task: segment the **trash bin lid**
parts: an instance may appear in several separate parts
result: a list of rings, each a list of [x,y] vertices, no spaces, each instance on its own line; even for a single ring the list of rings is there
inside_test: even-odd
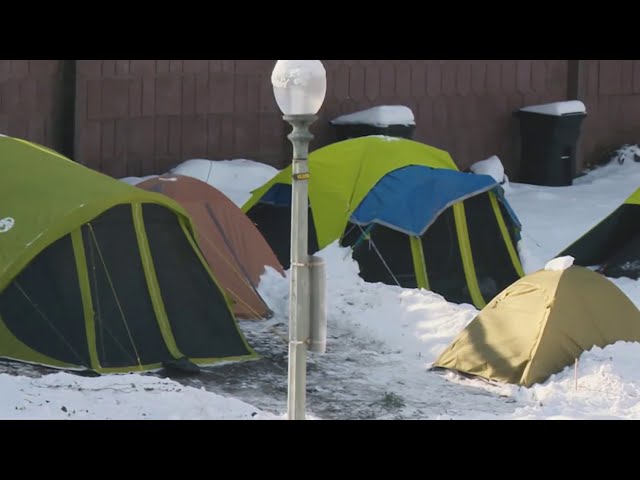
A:
[[[554,116],[558,116],[578,114],[586,114],[586,108],[583,102],[576,100],[572,100],[570,101],[564,101],[538,105],[524,107],[519,110],[523,112],[528,112],[537,113]]]
[[[380,127],[387,127],[391,125],[415,125],[415,121],[413,112],[409,107],[401,105],[382,105],[340,116],[329,122],[333,125],[351,125],[356,124]]]

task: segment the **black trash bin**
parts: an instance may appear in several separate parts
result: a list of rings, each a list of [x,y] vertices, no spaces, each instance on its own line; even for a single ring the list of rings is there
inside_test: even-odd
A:
[[[366,136],[375,135],[382,135],[409,139],[413,139],[415,131],[415,125],[412,112],[408,107],[400,106],[379,106],[373,108],[338,117],[330,122],[336,133],[337,141]],[[385,114],[389,115],[390,122],[385,121]],[[404,123],[393,123],[393,120],[402,120]]]
[[[521,160],[519,182],[545,186],[570,186],[577,175],[576,166],[576,146],[580,133],[582,123],[587,114],[581,101],[569,101],[523,108],[514,114],[520,119],[520,132]]]

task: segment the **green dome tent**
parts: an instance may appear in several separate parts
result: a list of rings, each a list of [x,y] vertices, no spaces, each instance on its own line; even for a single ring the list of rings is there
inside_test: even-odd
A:
[[[61,368],[93,370],[100,373],[134,371],[184,364],[206,365],[222,360],[248,359],[255,356],[239,330],[231,311],[229,303],[203,258],[194,238],[191,220],[179,205],[167,197],[134,187],[84,167],[44,147],[16,138],[0,137],[0,224],[0,357]]]
[[[360,266],[360,274],[367,281],[430,289],[457,303],[469,302],[480,308],[499,291],[523,275],[516,248],[520,225],[503,196],[501,187],[489,176],[459,172],[448,152],[411,140],[379,136],[368,136],[341,141],[316,150],[309,155],[309,245],[311,254],[336,240],[353,248],[353,254]],[[254,222],[267,240],[283,265],[289,265],[291,214],[291,167],[287,167],[268,182],[254,191],[243,209]]]
[[[491,380],[528,386],[546,381],[550,376],[573,364],[578,357],[595,346],[604,347],[619,341],[640,341],[640,312],[624,293],[606,278],[584,267],[572,266],[565,270],[541,270],[524,277],[496,296],[454,340],[433,364],[434,368],[450,369]]]
[[[640,278],[640,189],[638,189],[609,215],[563,251],[557,256],[574,256],[576,265],[589,266],[600,265],[599,272],[609,277],[626,277],[634,279]]]

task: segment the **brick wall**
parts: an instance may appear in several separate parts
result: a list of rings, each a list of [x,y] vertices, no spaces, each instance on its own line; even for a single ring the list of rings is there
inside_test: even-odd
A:
[[[60,120],[62,109],[62,60],[0,60],[0,132],[7,135],[25,138],[53,148],[61,148],[62,126]]]
[[[189,158],[229,159],[248,158],[281,167],[289,162],[292,149],[286,137],[288,130],[274,100],[269,76],[276,60],[79,60],[75,62],[74,123],[63,115],[64,97],[63,84],[74,79],[63,75],[64,60],[0,60],[0,132],[30,139],[54,147],[62,147],[64,132],[73,134],[74,159],[90,167],[116,177],[160,173]],[[585,122],[580,150],[585,163],[597,163],[609,150],[625,143],[640,141],[640,60],[583,60],[574,93],[570,60],[326,60],[328,94],[313,129],[312,150],[336,140],[329,121],[336,116],[377,105],[400,104],[409,106],[417,117],[415,139],[449,151],[460,168],[493,155],[499,155],[512,179],[518,179],[518,124],[512,113],[523,106],[567,99],[575,94],[587,104],[588,115]]]

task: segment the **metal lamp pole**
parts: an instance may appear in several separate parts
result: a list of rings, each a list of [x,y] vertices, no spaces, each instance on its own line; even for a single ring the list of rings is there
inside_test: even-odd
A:
[[[290,312],[289,328],[288,403],[288,418],[294,420],[305,419],[306,385],[306,368],[307,342],[309,337],[310,303],[308,240],[308,146],[313,137],[308,128],[316,119],[316,115],[286,115],[282,118],[293,126],[293,130],[288,136],[293,146],[292,171],[291,247]]]
[[[308,128],[316,120],[316,114],[323,103],[326,91],[326,72],[320,60],[278,60],[271,75],[275,99],[284,116],[284,120],[292,125],[292,130],[288,137],[293,146],[292,169],[291,226],[291,245],[289,345],[288,386],[288,420],[305,420],[306,383],[306,356],[310,341],[310,320],[311,314],[308,242],[308,183],[309,173],[307,161],[309,144],[313,137]]]

